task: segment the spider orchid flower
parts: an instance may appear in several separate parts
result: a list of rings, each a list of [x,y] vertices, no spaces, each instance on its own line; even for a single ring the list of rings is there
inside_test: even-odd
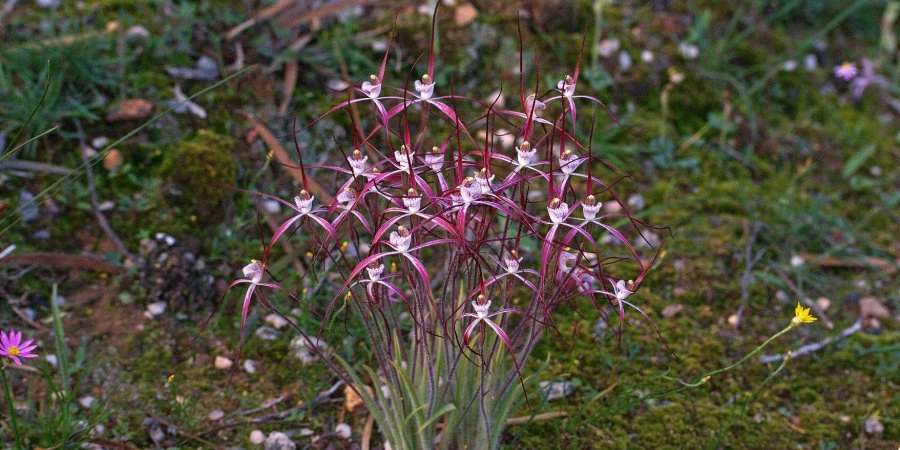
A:
[[[594,221],[602,206],[602,202],[597,202],[594,195],[588,195],[582,204],[582,211],[585,221],[590,222]]]
[[[462,206],[466,207],[472,203],[476,199],[480,197],[482,191],[480,186],[473,177],[466,177],[460,186],[458,195],[451,195],[454,204],[458,206]]]
[[[395,162],[399,170],[405,172],[410,172],[410,164],[415,162],[415,151],[409,151],[409,148],[405,145],[401,145],[400,150],[394,152],[394,156]]]
[[[487,169],[483,167],[480,171],[476,171],[473,176],[474,183],[479,189],[481,195],[486,195],[492,193],[493,190],[492,183],[495,178],[494,175],[487,176]]]
[[[537,99],[535,94],[531,94],[526,99],[524,103],[525,115],[529,118],[539,118],[539,111],[546,109],[546,104],[543,102]]]
[[[547,209],[550,220],[553,225],[558,225],[562,223],[567,217],[569,213],[569,207],[567,203],[563,202],[558,198],[554,198],[549,204]]]
[[[560,80],[557,85],[557,89],[561,91],[563,97],[571,98],[574,94],[576,83],[572,76],[566,75],[563,80]]]
[[[424,164],[429,167],[432,171],[436,172],[440,172],[442,170],[444,162],[444,156],[437,147],[433,147],[430,153],[425,154],[424,158]]]
[[[277,240],[295,223],[304,217],[307,217],[322,227],[331,238],[337,240],[335,229],[329,222],[313,213],[328,212],[323,208],[313,208],[314,196],[310,195],[304,188],[294,199],[294,204],[278,199],[277,200],[299,213],[281,224],[274,234],[267,249],[267,253],[272,248]]]
[[[572,174],[585,159],[580,158],[571,151],[572,150],[567,149],[559,153],[559,162],[560,170],[567,176]]]
[[[392,302],[397,302],[401,299],[408,303],[406,297],[400,288],[391,283],[384,281],[387,278],[393,277],[398,275],[389,275],[386,277],[382,277],[384,270],[384,264],[378,264],[375,260],[365,268],[370,279],[366,280],[361,280],[357,283],[366,285],[366,291],[369,299],[373,301],[377,298],[374,291],[376,285],[384,286],[388,291],[388,300]]]
[[[461,316],[475,319],[466,329],[463,336],[464,344],[468,345],[473,332],[478,324],[482,323],[492,328],[505,345],[512,351],[511,343],[506,333],[495,323],[490,318],[506,313],[512,312],[521,313],[519,310],[512,308],[501,309],[492,313],[488,312],[491,305],[491,301],[486,301],[484,295],[479,295],[476,300],[471,303],[475,313],[466,313]]]
[[[516,171],[524,167],[528,167],[531,163],[538,149],[532,147],[528,141],[524,141],[519,147],[516,147],[518,166],[516,169]]]
[[[421,208],[421,202],[422,198],[417,191],[413,188],[409,188],[407,192],[407,196],[403,197],[402,201],[404,205],[411,214],[415,214],[419,212]]]
[[[519,256],[517,259],[518,254],[515,250],[511,250],[508,254],[504,255],[503,260],[508,274],[516,274],[519,270],[520,264],[523,258]]]
[[[257,287],[262,286],[278,290],[283,292],[298,302],[306,306],[301,300],[280,286],[270,283],[263,283],[262,280],[265,270],[264,263],[257,260],[251,260],[251,263],[245,266],[242,271],[246,278],[233,281],[226,289],[223,298],[237,285],[246,283],[250,285],[245,294],[242,307],[241,318],[241,331],[245,330],[250,304]],[[266,300],[264,296],[260,295],[259,298],[261,303],[268,308],[271,308],[271,304]]]
[[[614,295],[617,301],[623,301],[633,293],[634,286],[634,282],[630,280],[626,283],[626,281],[622,280],[618,280],[614,287]]]
[[[352,203],[356,200],[357,196],[356,190],[354,188],[347,186],[335,197],[340,207],[348,210],[352,208]]]
[[[392,246],[401,254],[405,253],[409,249],[412,239],[412,235],[406,227],[399,225],[398,230],[391,233],[389,239],[390,245]]]
[[[429,100],[433,95],[435,85],[433,81],[429,75],[425,73],[422,77],[421,81],[417,80],[415,81],[414,86],[415,90],[419,93],[419,97],[423,100]]]
[[[351,167],[353,175],[358,176],[362,175],[366,169],[366,162],[368,161],[368,157],[362,154],[362,153],[359,149],[355,149],[350,157],[347,158],[348,162]]]
[[[361,91],[365,94],[371,99],[374,100],[378,99],[381,92],[382,86],[381,82],[376,75],[373,74],[368,81],[363,82],[361,86]]]
[[[521,269],[520,264],[523,258],[519,257],[515,250],[511,250],[508,254],[504,255],[501,261],[492,256],[494,260],[500,267],[499,273],[485,280],[482,286],[486,287],[501,280],[506,277],[511,276],[516,278],[530,288],[534,292],[540,294],[537,287],[530,281],[524,278],[523,274],[528,273],[539,277],[539,272],[529,269]]]

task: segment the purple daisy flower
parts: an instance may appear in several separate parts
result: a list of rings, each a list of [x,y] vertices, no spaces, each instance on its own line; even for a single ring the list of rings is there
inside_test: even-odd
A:
[[[22,342],[22,334],[11,328],[9,334],[4,331],[0,330],[0,356],[6,356],[13,360],[18,365],[22,365],[20,358],[32,358],[38,356],[31,352],[38,346],[32,345],[33,339]]]
[[[834,68],[834,74],[836,77],[845,81],[850,81],[858,75],[858,69],[855,64],[846,62],[841,65]]]

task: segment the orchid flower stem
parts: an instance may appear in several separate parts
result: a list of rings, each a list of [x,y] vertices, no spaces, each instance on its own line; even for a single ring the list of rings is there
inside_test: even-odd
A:
[[[668,380],[677,382],[686,387],[696,387],[705,383],[714,375],[728,371],[741,365],[760,351],[778,337],[797,326],[792,324],[775,334],[741,359],[733,364],[726,367],[715,370],[700,377],[696,382],[690,383],[674,377],[663,376],[662,378]]]
[[[5,398],[8,405],[10,417],[10,422],[12,427],[17,449],[22,449],[22,441],[19,433],[14,403],[13,394],[7,378],[5,368],[0,368],[0,378],[2,381]]]

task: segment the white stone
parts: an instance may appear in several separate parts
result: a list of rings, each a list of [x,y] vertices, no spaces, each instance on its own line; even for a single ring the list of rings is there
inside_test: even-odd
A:
[[[223,411],[218,409],[212,411],[209,416],[210,420],[216,421],[222,419],[225,415]]]
[[[266,322],[276,329],[280,329],[288,325],[288,321],[280,315],[273,313],[266,316],[265,319]]]
[[[351,437],[352,433],[350,426],[345,423],[339,423],[335,428],[335,432],[340,436],[346,439],[348,439]]]
[[[161,301],[160,302],[156,302],[148,304],[147,311],[150,315],[154,317],[162,314],[165,310],[167,306],[167,302]]]
[[[78,401],[79,405],[84,408],[89,408],[96,402],[96,398],[91,396],[87,396],[80,398]]]
[[[248,359],[244,361],[243,366],[244,370],[248,373],[251,374],[255,373],[257,369],[256,368],[255,361],[251,359]]]
[[[250,434],[249,439],[252,444],[258,445],[262,444],[265,440],[265,434],[260,430],[253,430]]]
[[[214,365],[217,369],[226,370],[232,367],[233,361],[228,358],[220,356],[216,356],[215,360]]]

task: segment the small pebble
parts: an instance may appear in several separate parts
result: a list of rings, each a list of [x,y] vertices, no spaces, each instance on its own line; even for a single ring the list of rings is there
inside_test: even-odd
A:
[[[145,38],[150,36],[149,31],[144,27],[140,25],[130,26],[126,31],[125,36],[129,38]]]
[[[103,164],[104,168],[111,171],[116,169],[120,167],[123,163],[124,159],[121,153],[118,149],[110,149],[103,158]]]
[[[249,439],[252,444],[259,445],[264,442],[266,438],[264,433],[260,430],[253,430],[250,434]]]
[[[265,317],[265,322],[269,324],[276,329],[280,329],[288,325],[289,322],[279,314],[272,313]]]
[[[160,301],[161,302],[156,302],[148,304],[147,308],[147,312],[153,317],[160,315],[165,311],[167,304],[166,302]]]
[[[20,193],[18,204],[19,211],[22,217],[22,222],[28,223],[36,221],[40,218],[40,214],[37,203],[34,200],[35,196],[26,190],[22,190]]]
[[[884,426],[878,419],[870,417],[865,420],[864,425],[864,429],[867,434],[878,437],[882,435],[884,431]]]
[[[597,47],[598,54],[606,59],[614,53],[618,51],[621,45],[620,41],[616,39],[611,39],[607,38],[602,40]]]
[[[339,423],[335,428],[335,432],[340,436],[346,439],[348,439],[351,437],[352,433],[350,426],[345,423]]]
[[[627,72],[632,67],[633,63],[632,57],[625,51],[621,51],[618,56],[619,68],[621,72]]]
[[[210,420],[217,421],[223,418],[225,414],[222,410],[216,410],[212,411],[209,416]]]
[[[270,214],[275,214],[279,213],[281,209],[281,204],[277,201],[271,200],[267,200],[262,203],[263,208]]]
[[[326,87],[331,90],[338,92],[343,91],[350,86],[347,82],[337,78],[333,78],[326,81]]]
[[[234,362],[228,358],[220,356],[216,356],[214,363],[215,368],[223,370],[226,370],[231,368]]]
[[[645,197],[641,194],[634,194],[627,198],[627,205],[637,211],[644,209],[645,205]]]
[[[876,299],[873,297],[865,297],[860,299],[859,303],[861,314],[864,319],[875,318],[885,318],[890,316],[890,312],[889,309]]]
[[[793,255],[790,260],[790,266],[796,268],[802,266],[804,263],[804,258],[798,255]]]
[[[296,450],[296,445],[285,433],[279,432],[272,432],[265,440],[263,445],[264,445],[265,450]]]
[[[557,382],[543,381],[539,383],[541,389],[547,396],[547,401],[565,397],[572,393],[573,389],[573,385],[569,382]]]
[[[265,325],[258,328],[255,332],[256,336],[264,340],[276,340],[280,338],[282,334],[270,326]]]
[[[456,24],[462,26],[467,25],[471,23],[476,19],[478,15],[478,11],[474,6],[469,3],[466,3],[456,8],[454,15],[454,20]]]
[[[52,367],[56,368],[58,365],[58,357],[54,354],[49,354],[45,355],[45,358]]]
[[[684,305],[680,304],[675,305],[670,305],[665,307],[662,311],[663,317],[667,318],[671,317],[680,312],[684,310]]]
[[[255,373],[257,369],[256,368],[255,361],[251,359],[248,359],[244,361],[243,366],[244,370],[249,374],[251,374]]]
[[[699,55],[699,49],[696,45],[685,43],[680,43],[678,46],[678,50],[681,55],[686,59],[691,60],[696,59]]]
[[[300,436],[302,436],[304,437],[313,435],[315,433],[312,429],[306,428],[302,428],[299,432]]]
[[[96,398],[95,398],[91,396],[87,396],[80,398],[78,401],[79,405],[84,408],[89,408],[96,402]]]
[[[616,214],[614,213],[619,213],[622,209],[622,205],[617,202],[606,202],[603,208],[609,213]]]

